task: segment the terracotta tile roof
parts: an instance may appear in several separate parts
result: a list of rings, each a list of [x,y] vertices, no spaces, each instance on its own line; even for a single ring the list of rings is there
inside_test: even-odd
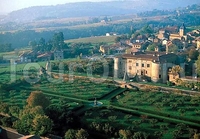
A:
[[[43,53],[45,54],[38,55],[37,58],[48,57],[52,55],[49,53]]]
[[[178,27],[176,26],[172,27],[166,27],[159,30],[162,31],[166,31],[170,33],[177,33],[178,31]]]
[[[163,52],[149,52],[143,53],[145,52],[141,53],[143,52],[139,52],[135,53],[135,55],[133,54],[125,54],[121,56],[122,58],[127,59],[127,58],[134,59],[138,59],[149,60],[153,61],[154,59],[157,63],[158,61],[161,62],[167,62],[167,58],[169,58],[173,56],[173,57],[176,56],[175,54],[171,53],[167,54]]]

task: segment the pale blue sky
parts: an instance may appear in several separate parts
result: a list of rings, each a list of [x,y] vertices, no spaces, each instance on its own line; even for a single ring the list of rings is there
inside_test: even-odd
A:
[[[93,1],[93,2],[104,1],[111,1],[109,0],[0,0],[0,13],[9,13],[9,12],[24,8],[32,6],[47,5],[66,4],[64,3],[76,2]]]

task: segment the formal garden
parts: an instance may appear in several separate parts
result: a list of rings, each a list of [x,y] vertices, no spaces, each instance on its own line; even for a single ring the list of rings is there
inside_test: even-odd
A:
[[[101,108],[97,109],[92,109],[85,112],[82,121],[87,125],[89,129],[95,132],[102,133],[98,136],[104,137],[104,135],[109,135],[107,136],[118,138],[116,137],[138,138],[166,138],[164,139],[173,138],[186,138],[190,137],[194,134],[195,130],[185,124],[181,123],[171,123],[168,121],[163,120],[151,117],[152,116],[134,114],[130,112],[124,111],[120,111],[116,109],[110,108]]]
[[[161,115],[171,116],[174,117],[185,118],[193,120],[196,119],[198,124],[199,121],[200,123],[200,118],[197,118],[197,116],[200,116],[200,98],[198,97],[174,94],[175,93],[159,92],[153,92],[131,91],[127,91],[122,94],[117,96],[113,99],[112,104],[115,105],[121,106],[133,109],[136,109],[152,113],[157,113]]]
[[[117,88],[111,81],[106,81],[102,83],[97,82],[93,82],[91,79],[87,78],[73,77],[73,80],[69,80],[68,78],[65,78],[65,81],[57,84],[53,83],[47,82],[43,84],[35,84],[33,88],[31,89],[35,89],[40,90],[46,93],[57,95],[66,96],[75,98],[88,99],[94,98],[98,98]]]
[[[8,73],[6,67],[1,67],[0,90],[0,101],[1,105],[0,109],[0,113],[2,117],[0,121],[1,125],[16,128],[19,133],[26,134],[35,134],[42,135],[53,134],[68,137],[68,133],[74,132],[78,133],[83,132],[81,128],[85,129],[83,133],[87,132],[87,137],[92,138],[99,138],[104,139],[113,137],[118,138],[135,138],[161,138],[165,139],[172,138],[189,138],[193,137],[195,133],[199,133],[198,129],[200,129],[200,98],[197,96],[189,94],[185,94],[178,90],[170,91],[162,90],[158,87],[147,85],[140,88],[129,89],[120,87],[120,84],[110,79],[105,80],[100,78],[91,78],[89,77],[64,74],[62,79],[59,81],[59,74],[52,72],[50,75],[43,73],[37,82],[27,82],[26,78],[38,78],[38,71],[33,69],[29,70],[29,75],[23,76],[23,71],[24,65],[23,64],[15,66],[17,67],[16,73],[16,82],[10,82],[11,73]],[[38,126],[33,126],[31,122],[27,123],[25,122],[29,116]],[[46,130],[42,127],[47,121],[51,123]],[[37,122],[35,121],[43,119],[43,123]],[[41,103],[42,108],[36,106]],[[39,94],[39,97],[34,96],[34,94]],[[54,81],[48,79],[51,77]]]

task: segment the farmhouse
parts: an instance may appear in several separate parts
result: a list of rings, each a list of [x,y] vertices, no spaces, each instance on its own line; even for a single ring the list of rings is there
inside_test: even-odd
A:
[[[20,61],[21,63],[32,62],[34,58],[35,53],[33,51],[29,51],[27,52],[23,52],[23,53],[19,55]]]
[[[167,54],[164,52],[134,52],[136,53],[126,54],[120,55],[114,58],[114,77],[117,78],[123,78],[126,73],[129,77],[129,78],[133,78],[137,75],[140,78],[147,77],[145,78],[149,79],[154,82],[161,82],[166,83],[169,79],[169,74],[168,76],[169,69],[171,69],[174,65],[178,65],[178,56],[172,53]]]
[[[63,51],[54,51],[54,60],[60,60],[64,59],[64,55]]]

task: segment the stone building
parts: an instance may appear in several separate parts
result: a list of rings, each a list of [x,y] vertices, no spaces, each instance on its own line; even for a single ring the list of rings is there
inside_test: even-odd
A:
[[[142,44],[144,43],[130,43],[129,45],[133,47],[131,48],[135,48],[140,49],[142,48]]]
[[[134,78],[136,75],[141,78],[142,77],[146,77],[150,79],[154,82],[159,82],[166,83],[169,79],[169,74],[168,76],[169,69],[171,69],[174,65],[178,65],[178,57],[176,54],[172,53],[167,54],[162,52],[134,52],[136,53],[129,54],[125,54],[118,56],[114,58],[114,78],[123,78],[125,73],[127,73],[129,77],[130,78]]]
[[[60,60],[64,59],[64,55],[63,51],[55,51],[54,54],[54,60]]]
[[[170,34],[169,39],[172,40],[176,39],[183,40],[187,40],[187,36],[185,34],[185,27],[186,26],[182,25],[179,30],[179,32],[174,34]]]
[[[187,35],[185,35],[185,28],[186,28],[184,24],[182,24],[182,25],[179,29],[179,31],[177,27],[169,27],[162,29],[159,30],[158,37],[160,40],[166,39],[169,40],[167,39],[172,40],[177,39],[181,40],[185,40],[186,42],[187,38]]]

